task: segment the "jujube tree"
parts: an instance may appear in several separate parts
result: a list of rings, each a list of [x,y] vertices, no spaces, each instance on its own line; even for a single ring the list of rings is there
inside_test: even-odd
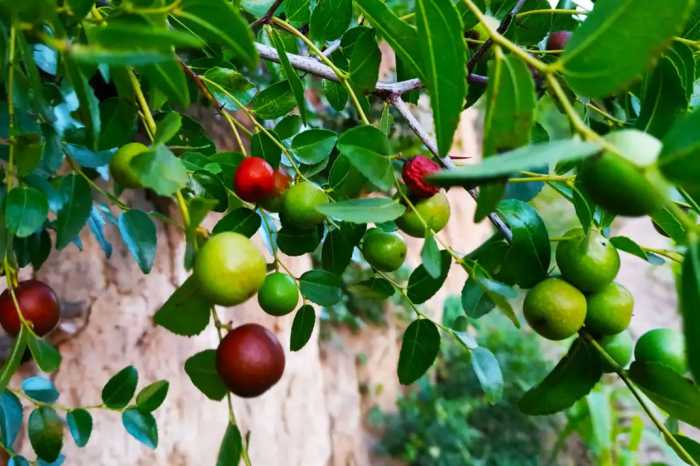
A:
[[[231,307],[257,296],[261,309],[275,317],[295,312],[289,349],[296,352],[308,342],[317,318],[314,306],[333,306],[357,294],[379,301],[398,296],[417,317],[405,330],[396,372],[401,383],[412,384],[432,366],[444,337],[457,340],[468,358],[477,349],[462,325],[449,326],[432,320],[421,306],[441,288],[452,266],[468,272],[461,298],[466,319],[502,311],[518,328],[524,320],[545,339],[573,339],[567,354],[544,380],[526,393],[518,405],[525,414],[544,415],[567,409],[600,382],[604,371],[618,374],[670,445],[686,463],[698,466],[700,444],[663,423],[649,406],[649,399],[672,418],[700,428],[700,228],[700,111],[697,106],[695,58],[700,48],[700,7],[692,0],[598,0],[590,12],[563,0],[553,9],[546,0],[418,0],[411,2],[372,0],[61,0],[0,1],[0,62],[3,177],[0,243],[7,289],[0,298],[0,324],[17,339],[0,373],[0,411],[5,422],[0,444],[15,464],[28,464],[13,448],[25,406],[29,408],[28,434],[39,464],[62,463],[63,421],[78,446],[86,445],[93,427],[89,409],[57,406],[58,391],[47,377],[30,377],[15,389],[9,383],[28,347],[37,366],[49,374],[60,366],[60,354],[45,337],[59,319],[59,297],[41,281],[17,281],[21,267],[40,268],[52,250],[80,245],[80,233],[86,228],[110,254],[102,228],[116,228],[143,273],[150,273],[157,250],[156,220],[174,224],[186,239],[185,267],[193,273],[154,314],[155,323],[183,337],[216,330],[221,345],[191,356],[183,366],[195,386],[209,399],[229,398],[229,421],[217,464],[251,463],[230,397],[257,397],[284,376],[285,351],[275,335],[257,324],[239,324]],[[682,333],[656,328],[634,343],[626,329],[633,317],[634,297],[617,279],[621,253],[634,255],[654,266],[667,261],[676,264]],[[98,408],[118,412],[128,433],[155,449],[159,433],[152,413],[166,399],[168,381],[157,381],[136,392],[139,374],[129,365],[106,382]],[[449,189],[476,199],[475,220],[492,222],[496,233],[473,252],[457,251],[436,234],[450,222]],[[476,104],[484,110],[482,162],[459,165],[454,161],[476,154],[448,154],[461,113]],[[580,226],[559,238],[551,237],[532,200],[546,184],[574,207]],[[646,216],[673,244],[667,249],[651,249],[626,236],[610,236],[617,216]],[[229,129],[238,151],[219,151],[186,109],[194,103],[217,111]],[[179,214],[138,210],[121,199],[122,190],[142,190],[174,202]],[[487,392],[503,382],[498,362],[481,347],[475,373]],[[423,239],[420,261],[405,283],[397,273],[407,253],[402,234]],[[395,60],[395,80],[378,81],[382,41],[391,46]],[[421,94],[429,98],[434,127],[423,128],[410,110]],[[313,268],[297,277],[286,268],[284,256],[313,255]],[[265,236],[271,263],[250,238],[259,231]],[[210,232],[201,224],[210,211],[224,214]],[[369,272],[361,282],[345,271],[351,263]],[[522,314],[511,305],[518,294],[526,295]]]

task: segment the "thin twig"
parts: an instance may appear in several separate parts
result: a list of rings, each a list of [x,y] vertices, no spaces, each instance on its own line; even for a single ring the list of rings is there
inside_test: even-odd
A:
[[[476,51],[469,60],[467,64],[467,68],[470,74],[473,70],[481,61],[494,44],[493,38],[488,38]],[[518,1],[507,15],[505,16],[497,29],[498,34],[505,34],[513,20],[523,7],[526,0],[518,0]]]
[[[255,31],[260,27],[266,24],[268,24],[284,0],[276,0],[270,7],[264,15],[255,21],[251,24],[251,28]]]
[[[445,168],[454,168],[454,164],[449,157],[443,158],[439,157],[437,147],[435,142],[420,124],[411,111],[408,105],[402,100],[400,96],[392,96],[390,101],[396,109],[404,118],[409,126],[428,149]],[[512,241],[512,233],[510,229],[500,217],[496,213],[491,213],[488,217],[491,222],[507,241]],[[465,189],[475,201],[478,199],[478,194],[477,189]]]

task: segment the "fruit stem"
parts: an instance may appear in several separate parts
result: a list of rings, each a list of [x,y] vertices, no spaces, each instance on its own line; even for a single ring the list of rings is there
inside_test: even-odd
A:
[[[153,117],[139,81],[134,72],[130,67],[127,71],[133,90],[140,108],[140,115],[151,141],[153,140],[157,130],[157,125]]]
[[[658,419],[627,375],[625,371],[591,335],[585,332],[581,332],[583,336],[609,365],[610,365],[632,393],[640,405],[652,422],[662,434],[671,447],[678,453],[684,461],[693,466],[698,466],[698,464],[683,447],[662,422]]]
[[[116,196],[104,190],[85,174],[79,166],[75,163],[71,157],[66,156],[66,160],[72,171],[80,176],[95,190],[107,198],[111,201],[121,209],[125,211],[129,210],[130,208]]]
[[[257,129],[263,133],[276,145],[277,145],[285,156],[296,173],[298,177],[306,181],[309,181],[301,172],[298,165],[289,150],[279,139],[260,123],[251,111],[237,98],[229,92],[221,85],[203,76],[199,76],[200,79],[216,87],[221,92],[234,102],[246,115],[252,122]]]
[[[515,17],[520,18],[532,15],[549,14],[572,15],[586,15],[591,12],[585,10],[569,9],[534,9],[526,11],[517,13]]]
[[[8,122],[8,142],[9,140],[7,171],[6,174],[6,181],[8,192],[13,187],[15,174],[14,163],[16,149],[15,124],[14,93],[14,80],[15,60],[16,38],[16,28],[14,20],[10,24],[8,51],[7,76],[7,100]]]
[[[340,83],[344,86],[350,97],[363,124],[370,125],[370,121],[368,119],[356,94],[349,81],[347,72],[340,69],[305,35],[300,31],[290,24],[276,17],[272,17],[270,22],[279,27],[294,35],[303,41],[312,53],[317,56],[320,61],[331,69],[337,77]]]

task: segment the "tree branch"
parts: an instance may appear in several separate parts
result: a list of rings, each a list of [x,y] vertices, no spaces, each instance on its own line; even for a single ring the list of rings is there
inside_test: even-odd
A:
[[[295,54],[287,53],[290,64],[295,68],[312,74],[327,80],[338,81],[336,74],[328,67],[314,58]],[[381,82],[376,83],[375,94],[399,95],[414,90],[422,88],[423,85],[419,79],[412,79],[393,83]],[[279,63],[279,56],[276,49],[260,43],[255,42],[255,46],[261,58]],[[483,85],[487,83],[487,77],[478,75],[471,75],[467,78],[471,83]]]
[[[489,37],[476,51],[469,60],[467,64],[467,68],[470,75],[476,66],[484,57],[493,45],[493,40]],[[496,31],[502,35],[506,33],[513,20],[523,7],[526,0],[518,0],[509,13],[505,16]]]
[[[402,116],[412,130],[429,150],[442,164],[445,168],[454,168],[454,164],[449,157],[443,158],[439,157],[436,143],[424,129],[415,117],[406,103],[399,95],[393,95],[388,99],[391,103]],[[488,217],[491,222],[494,226],[508,242],[512,241],[512,233],[510,229],[500,217],[495,213],[491,213]],[[466,190],[474,200],[478,200],[478,193],[476,189],[472,188]]]

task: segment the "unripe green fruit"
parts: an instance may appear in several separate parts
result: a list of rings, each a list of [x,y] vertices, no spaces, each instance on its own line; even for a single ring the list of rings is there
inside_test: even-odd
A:
[[[258,302],[262,309],[269,314],[276,316],[283,316],[294,310],[298,302],[299,294],[298,288],[295,279],[285,273],[275,272],[267,275],[258,293]]]
[[[131,168],[130,163],[134,157],[144,152],[148,151],[148,147],[140,143],[130,143],[121,147],[112,158],[109,165],[110,172],[114,180],[118,182],[123,188],[138,188],[142,187],[136,172]]]
[[[561,340],[569,337],[576,333],[583,325],[586,315],[586,298],[578,289],[561,279],[555,278],[544,279],[527,293],[524,303],[524,316],[531,327],[540,335],[551,340]]]
[[[679,333],[671,329],[665,328],[659,328],[648,331],[638,339],[634,350],[635,360],[646,362],[652,362],[664,365],[680,374],[684,374],[687,369],[685,347],[683,336]]]
[[[617,334],[605,336],[597,340],[606,352],[620,367],[625,368],[629,363],[631,359],[634,345],[632,338],[628,331],[625,330]],[[604,372],[614,372],[614,368],[611,364],[604,360],[602,362]]]
[[[310,182],[300,182],[290,187],[284,195],[280,213],[283,223],[291,225],[297,228],[310,228],[323,222],[326,216],[316,209],[319,205],[328,204],[329,200],[327,195],[321,188]]]
[[[634,304],[634,299],[631,293],[623,286],[614,282],[607,285],[596,293],[587,296],[587,312],[585,324],[587,329],[592,333],[598,335],[612,335],[620,333],[627,328],[631,320]]]
[[[641,168],[636,166],[632,162],[612,153],[606,152],[599,156],[589,158],[581,164],[578,173],[578,179],[593,201],[611,213],[626,216],[640,216],[649,214],[661,206],[661,198],[647,179]]]
[[[377,228],[373,228],[366,232],[363,239],[362,248],[363,256],[367,262],[378,270],[388,272],[394,271],[401,267],[405,259],[407,252],[407,248],[405,243],[399,236],[385,232]]]
[[[619,271],[620,265],[619,255],[616,249],[608,240],[595,230],[590,230],[588,235],[584,234],[582,229],[578,228],[567,232],[565,236],[574,238],[559,242],[556,253],[556,260],[563,277],[569,282],[584,292],[595,292],[603,288],[613,280]]]
[[[449,220],[450,214],[450,208],[449,203],[444,191],[441,191],[431,197],[420,201],[414,204],[416,211],[408,207],[405,213],[396,220],[396,224],[402,231],[411,236],[420,238],[424,238],[426,234],[426,230],[421,218],[426,222],[428,226],[433,232],[437,232],[443,229]]]
[[[263,283],[266,273],[266,261],[260,252],[248,238],[240,234],[231,232],[224,232],[210,237],[202,247],[195,258],[194,269],[194,276],[200,291],[210,302],[214,304],[230,306],[242,303],[254,295]]]

